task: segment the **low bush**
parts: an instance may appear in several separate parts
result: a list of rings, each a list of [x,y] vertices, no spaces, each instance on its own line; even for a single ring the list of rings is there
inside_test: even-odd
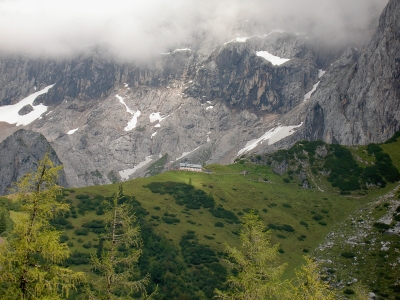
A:
[[[351,252],[345,252],[341,253],[341,256],[345,258],[350,258],[348,259],[356,257],[356,254]]]
[[[224,227],[224,223],[219,221],[215,223],[214,226],[217,227]]]

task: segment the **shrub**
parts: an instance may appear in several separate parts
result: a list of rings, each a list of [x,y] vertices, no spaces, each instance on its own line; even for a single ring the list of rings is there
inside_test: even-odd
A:
[[[174,224],[179,222],[181,221],[177,218],[168,216],[163,216],[162,219],[162,221],[168,224]]]
[[[65,262],[65,265],[71,265],[69,264],[77,265],[84,264],[88,264],[90,260],[90,255],[89,253],[73,252]]]
[[[214,226],[217,227],[224,227],[224,223],[219,221],[215,223]]]
[[[282,206],[286,208],[291,208],[292,206],[290,204],[286,203],[285,202]]]
[[[351,252],[344,252],[340,254],[342,255],[340,256],[347,258],[353,258],[357,256],[353,253]]]
[[[209,211],[214,217],[230,220],[235,223],[240,223],[240,222],[237,216],[232,212],[221,207],[219,207],[215,209],[213,208],[209,209]]]
[[[308,223],[307,223],[304,221],[300,221],[300,224],[306,227],[308,227]]]
[[[60,236],[60,242],[63,243],[69,240],[69,237],[66,235],[64,234]]]
[[[379,222],[375,222],[373,226],[379,229],[383,229],[386,230],[390,228],[390,225],[383,223]]]
[[[290,179],[285,177],[284,179],[283,177],[283,182],[288,183],[290,183]]]
[[[347,288],[347,289],[344,290],[343,293],[349,295],[355,294],[356,293],[352,290]]]
[[[319,221],[323,219],[324,217],[322,215],[316,214],[313,216],[313,218],[315,221]]]
[[[89,230],[88,228],[79,228],[75,229],[75,234],[81,236],[79,235],[84,235],[86,236],[88,234]]]
[[[89,199],[89,195],[83,194],[78,194],[74,197],[79,200],[85,199]]]

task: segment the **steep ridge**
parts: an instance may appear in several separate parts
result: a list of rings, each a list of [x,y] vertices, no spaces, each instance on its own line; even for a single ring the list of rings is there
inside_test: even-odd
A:
[[[20,177],[29,172],[36,170],[38,161],[42,159],[45,153],[49,153],[49,156],[55,165],[62,165],[55,152],[44,136],[38,133],[26,130],[20,129],[0,143],[0,195],[11,193],[12,183],[13,183],[20,179]],[[67,186],[67,184],[64,171],[61,170],[58,183],[63,186]]]
[[[341,58],[334,64],[321,81],[320,87],[312,98],[302,135],[304,139],[320,139],[329,143],[352,144],[366,144],[372,142],[381,142],[387,139],[400,128],[400,1],[390,0],[380,18],[378,27],[371,41],[361,53],[356,49],[348,49]]]

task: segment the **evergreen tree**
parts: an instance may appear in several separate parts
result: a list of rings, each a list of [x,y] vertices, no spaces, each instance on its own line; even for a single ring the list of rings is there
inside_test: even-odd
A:
[[[297,300],[332,300],[337,299],[335,293],[329,285],[329,284],[320,279],[320,269],[318,263],[307,256],[305,256],[306,263],[296,272],[296,286],[292,286],[293,291],[293,297],[290,299]]]
[[[287,281],[282,281],[281,277],[285,269],[286,265],[278,263],[278,253],[279,245],[270,246],[270,232],[264,232],[265,227],[257,215],[252,212],[245,215],[243,219],[243,229],[240,234],[241,245],[241,249],[234,248],[227,246],[227,253],[229,257],[228,263],[239,272],[234,276],[230,276],[227,283],[230,289],[226,291],[216,290],[215,298],[220,299],[246,299],[250,300],[273,299],[285,298],[289,284]]]
[[[62,167],[55,167],[47,155],[40,161],[36,172],[27,174],[16,184],[18,193],[18,200],[21,204],[22,212],[15,224],[14,228],[8,236],[6,242],[0,245],[0,278],[2,299],[59,299],[63,296],[68,296],[70,289],[75,289],[75,285],[84,279],[83,273],[74,273],[72,270],[59,266],[70,254],[68,247],[65,243],[60,243],[61,232],[55,230],[49,225],[49,220],[59,213],[68,210],[68,204],[56,202],[56,196],[60,188],[56,184],[58,172]]]
[[[3,209],[0,208],[0,236],[2,236],[2,232],[3,233],[7,230],[7,226],[6,213]]]
[[[103,236],[101,255],[92,255],[91,260],[94,269],[100,273],[101,279],[99,286],[100,292],[90,292],[90,299],[125,299],[133,292],[139,292],[145,295],[145,299],[151,299],[146,294],[145,288],[148,283],[150,278],[148,275],[142,279],[138,280],[133,280],[135,273],[135,268],[141,253],[140,247],[141,243],[139,226],[135,224],[136,218],[129,208],[129,202],[121,203],[124,198],[122,186],[120,186],[117,194],[113,196],[111,207],[106,214],[106,219],[108,224],[107,229],[108,232]],[[114,292],[121,288],[125,293],[125,297],[120,297]]]

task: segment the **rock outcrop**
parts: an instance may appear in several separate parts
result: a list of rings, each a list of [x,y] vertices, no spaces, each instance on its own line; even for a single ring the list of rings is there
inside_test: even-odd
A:
[[[313,96],[309,108],[302,137],[308,139],[321,139],[328,143],[353,144],[365,144],[373,142],[383,142],[392,136],[400,127],[400,2],[396,0],[390,0],[380,18],[378,27],[370,43],[360,51],[356,49],[348,49],[337,62],[333,64],[321,81],[320,87]]]
[[[13,192],[12,188],[13,188],[12,184],[20,179],[24,174],[35,171],[38,165],[38,161],[42,159],[46,152],[49,153],[49,156],[56,166],[62,164],[54,150],[44,136],[38,133],[22,129],[17,131],[0,143],[0,195],[8,194]],[[62,186],[67,186],[67,184],[64,171],[60,171],[58,183]]]

